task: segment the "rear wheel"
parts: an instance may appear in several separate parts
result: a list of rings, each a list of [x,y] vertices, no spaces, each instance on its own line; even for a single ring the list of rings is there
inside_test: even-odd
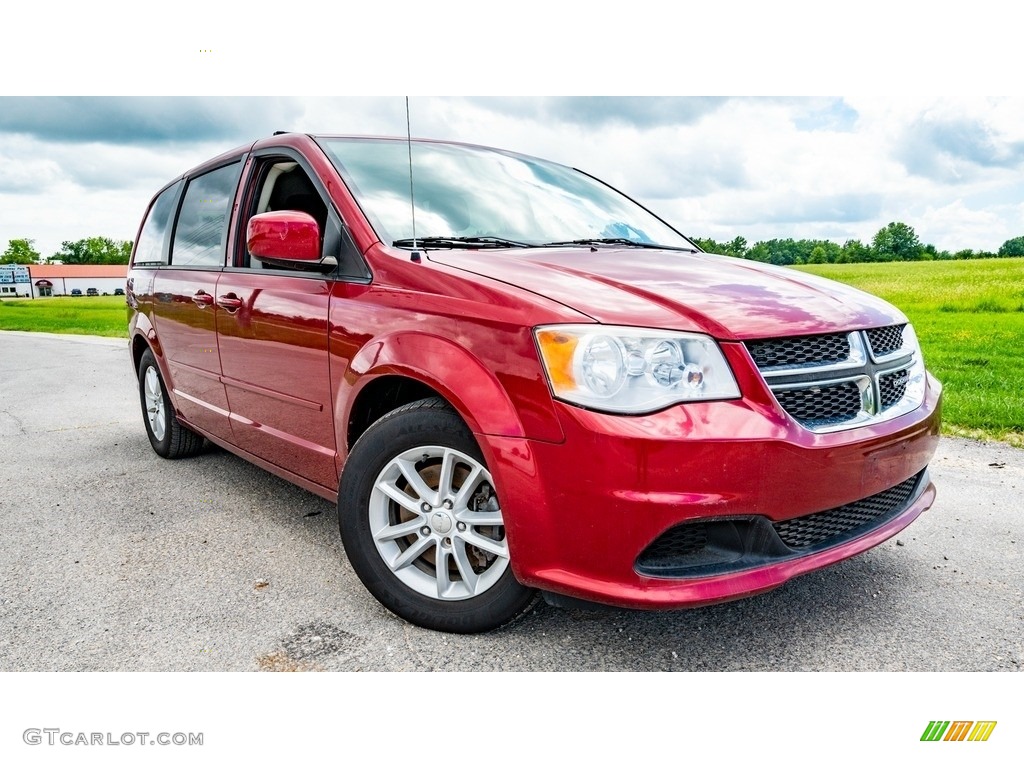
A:
[[[502,511],[493,479],[472,434],[456,413],[437,397],[399,407],[372,425],[356,442],[343,472],[339,497],[339,521],[346,552],[360,580],[385,607],[408,621],[435,630],[465,633],[486,631],[505,624],[530,608],[535,593],[517,582],[512,573]]]
[[[146,349],[140,360],[138,374],[140,398],[146,429],[154,451],[160,456],[170,459],[182,458],[194,455],[203,449],[204,438],[181,425],[176,417],[154,356],[151,350]]]

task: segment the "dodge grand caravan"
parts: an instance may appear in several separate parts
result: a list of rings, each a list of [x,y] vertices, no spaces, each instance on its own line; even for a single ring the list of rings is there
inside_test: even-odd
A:
[[[421,626],[456,632],[485,632],[526,612],[537,594],[635,608],[679,608],[731,600],[777,587],[791,578],[858,554],[891,537],[928,509],[936,495],[927,470],[939,436],[941,385],[926,371],[915,332],[900,310],[868,294],[798,272],[703,252],[663,219],[585,172],[515,153],[451,142],[283,133],[221,155],[177,178],[156,194],[139,229],[127,284],[131,353],[148,437],[158,455],[171,459],[197,454],[207,440],[338,504],[341,537],[351,566],[370,592],[393,613]]]

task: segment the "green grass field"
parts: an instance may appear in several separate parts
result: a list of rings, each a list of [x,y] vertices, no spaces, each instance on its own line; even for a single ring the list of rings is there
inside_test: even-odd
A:
[[[944,421],[947,434],[1002,440],[1024,448],[1024,259],[992,259],[988,260],[805,266],[798,268],[851,285],[884,298],[899,307],[913,323],[922,345],[927,366],[945,384]]]
[[[1002,440],[1024,448],[1024,259],[994,259],[990,260],[805,266],[797,268],[846,283],[887,299],[906,313],[917,330],[929,369],[945,384],[944,424],[948,434]],[[0,329],[91,334],[126,338],[126,311],[123,297],[57,297],[49,299],[0,301]]]
[[[66,297],[61,296],[42,299],[7,299],[0,301],[0,329],[60,333],[96,335],[127,338],[127,318],[125,296]]]

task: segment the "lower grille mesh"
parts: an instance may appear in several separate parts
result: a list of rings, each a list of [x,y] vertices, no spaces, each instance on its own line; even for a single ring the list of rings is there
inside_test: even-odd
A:
[[[688,578],[739,571],[821,551],[867,533],[906,509],[926,470],[919,474],[877,494],[843,506],[780,522],[774,522],[763,516],[714,518],[681,524],[666,531],[640,553],[635,563],[637,573],[656,578]]]
[[[904,506],[910,497],[918,480],[916,476],[878,494],[841,507],[806,516],[772,524],[782,541],[790,547],[798,549],[813,546],[833,537],[846,533]]]
[[[704,548],[707,543],[706,527],[700,523],[695,523],[675,527],[666,532],[645,550],[642,557],[648,567],[654,568],[672,566],[680,558],[695,554]]]

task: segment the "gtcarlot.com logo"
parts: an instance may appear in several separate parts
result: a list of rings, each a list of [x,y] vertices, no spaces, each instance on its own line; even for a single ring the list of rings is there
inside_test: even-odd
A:
[[[119,734],[98,732],[85,732],[67,731],[57,728],[28,728],[23,733],[23,742],[28,745],[103,746],[203,746],[204,733],[162,732],[124,732]]]
[[[930,721],[921,737],[920,741],[988,741],[998,721]]]

